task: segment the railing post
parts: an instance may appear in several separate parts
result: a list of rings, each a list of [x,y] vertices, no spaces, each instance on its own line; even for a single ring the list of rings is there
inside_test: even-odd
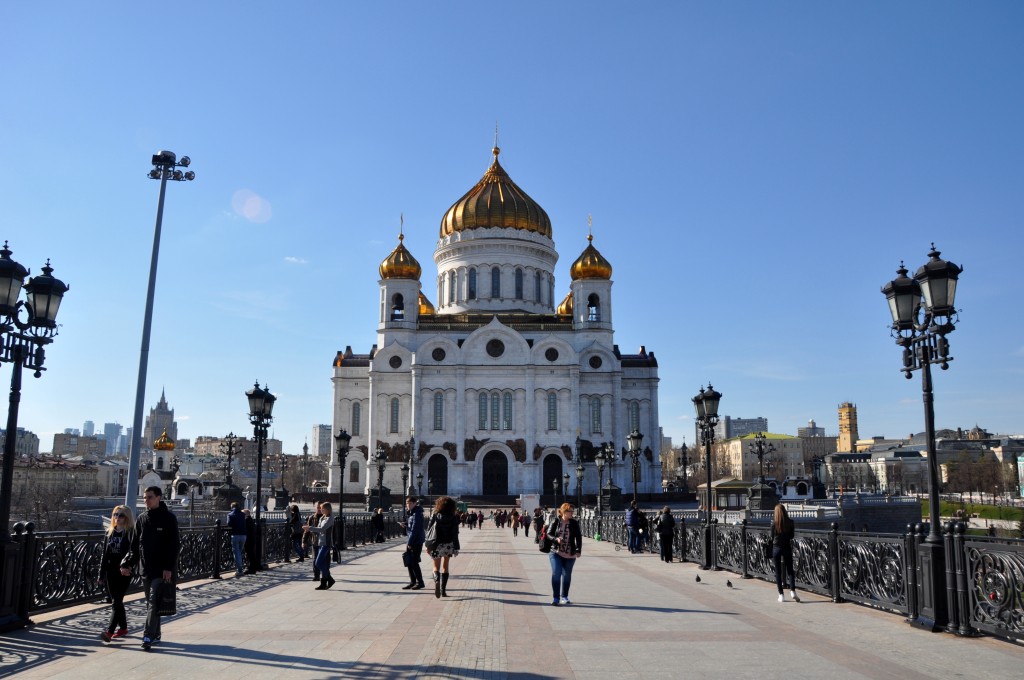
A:
[[[961,613],[958,606],[956,575],[954,535],[955,522],[951,521],[942,527],[943,544],[945,563],[945,576],[947,607],[949,619],[945,627],[946,632],[957,634],[962,624],[960,617]],[[962,614],[968,614],[965,610]]]
[[[748,533],[748,519],[745,517],[741,522],[740,534],[741,538],[741,578],[747,579],[752,578],[749,573],[748,554],[748,547],[747,543]]]
[[[685,515],[683,515],[676,527],[675,533],[677,534],[680,558],[680,562],[686,562],[687,554],[686,550],[687,546],[686,533],[686,520]]]
[[[906,570],[905,581],[907,589],[908,616],[907,621],[912,622],[918,618],[919,614],[917,579],[917,544],[919,525],[912,525],[907,526],[907,534],[905,538],[906,562]]]
[[[269,568],[266,558],[267,525],[266,519],[261,517],[257,529],[259,533],[260,539],[258,546],[260,554],[258,555],[259,567],[260,570],[264,570]]]
[[[841,594],[841,579],[839,550],[838,523],[834,522],[830,526],[828,549],[828,558],[830,574],[831,588],[831,595],[834,603],[838,603],[842,601]]]
[[[16,603],[16,613],[19,618],[28,625],[34,625],[28,616],[32,607],[35,590],[36,556],[38,541],[35,531],[35,525],[31,521],[24,524],[25,535],[18,537],[21,553],[21,561],[19,578],[20,585]]]
[[[221,579],[220,573],[221,551],[222,527],[220,519],[216,519],[214,524],[213,535],[213,563],[211,573],[211,579]]]
[[[970,591],[968,585],[968,573],[967,556],[964,544],[965,524],[957,521],[954,528],[954,549],[956,564],[956,580],[957,600],[960,625],[957,634],[963,636],[973,636],[979,634],[971,624]]]
[[[721,569],[717,563],[717,554],[718,534],[717,529],[718,519],[713,517],[709,526],[708,557],[709,569],[716,571]]]

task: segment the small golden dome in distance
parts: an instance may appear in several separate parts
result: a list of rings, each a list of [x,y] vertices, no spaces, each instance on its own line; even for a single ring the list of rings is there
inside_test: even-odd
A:
[[[419,315],[422,316],[435,314],[435,307],[421,291],[418,296],[419,310]]]
[[[556,308],[556,313],[560,315],[573,315],[573,294],[571,290]]]
[[[154,449],[160,451],[173,451],[175,448],[175,443],[168,436],[166,430],[164,430],[161,435],[153,444]]]
[[[572,280],[589,279],[601,279],[610,280],[612,275],[612,266],[592,244],[593,235],[588,235],[588,245],[581,255],[574,261],[570,268],[570,275]]]
[[[382,279],[408,279],[419,280],[422,271],[420,265],[403,244],[404,235],[399,234],[399,243],[396,247],[381,263],[379,267],[379,272]]]

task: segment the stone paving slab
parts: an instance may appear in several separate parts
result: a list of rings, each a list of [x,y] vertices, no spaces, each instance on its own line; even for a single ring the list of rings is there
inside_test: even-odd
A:
[[[280,565],[256,576],[198,583],[179,592],[179,615],[164,620],[162,642],[146,653],[139,647],[144,609],[138,600],[128,606],[130,637],[105,645],[97,638],[109,611],[104,607],[82,607],[36,618],[36,627],[0,636],[0,677],[84,680],[115,677],[180,678],[329,678],[471,678],[525,680],[560,678],[665,680],[678,677],[785,678],[1020,678],[1024,673],[1024,647],[990,638],[968,639],[917,630],[896,615],[803,593],[801,603],[777,603],[774,585],[724,572],[701,572],[694,564],[664,564],[655,556],[615,552],[610,544],[584,541],[584,556],[574,568],[571,606],[551,607],[549,559],[537,551],[532,538],[514,537],[509,529],[486,528],[462,533],[463,552],[453,560],[448,599],[434,599],[432,590],[402,591],[406,578],[399,545],[369,546],[345,552],[345,563],[332,568],[338,583],[331,591],[315,591],[309,562]]]

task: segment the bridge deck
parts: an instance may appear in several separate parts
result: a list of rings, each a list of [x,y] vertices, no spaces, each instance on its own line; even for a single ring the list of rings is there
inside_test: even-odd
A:
[[[143,609],[138,601],[129,606],[130,637],[105,645],[97,639],[108,615],[107,607],[84,607],[36,617],[36,627],[0,637],[0,676],[78,680],[115,677],[196,678],[287,678],[584,678],[592,680],[631,678],[727,677],[738,678],[945,678],[962,677],[1019,678],[1024,652],[1020,646],[988,638],[965,639],[913,629],[900,616],[804,594],[802,603],[777,603],[774,585],[721,572],[701,572],[692,564],[664,564],[655,556],[615,552],[611,544],[584,541],[584,557],[575,568],[570,606],[550,607],[549,564],[530,539],[488,526],[481,530],[462,532],[463,552],[454,560],[449,599],[435,599],[431,591],[401,591],[406,580],[398,545],[370,546],[346,552],[346,563],[332,569],[338,585],[326,593],[313,590],[309,563],[282,565],[253,577],[202,582],[179,591],[179,615],[164,620],[163,641],[148,653],[140,649]]]

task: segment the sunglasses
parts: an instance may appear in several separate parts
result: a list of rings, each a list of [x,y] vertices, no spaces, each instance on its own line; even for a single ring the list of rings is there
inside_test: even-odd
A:
[[[114,516],[117,518],[122,518],[127,519],[128,516],[126,514],[122,513],[118,513]]]

